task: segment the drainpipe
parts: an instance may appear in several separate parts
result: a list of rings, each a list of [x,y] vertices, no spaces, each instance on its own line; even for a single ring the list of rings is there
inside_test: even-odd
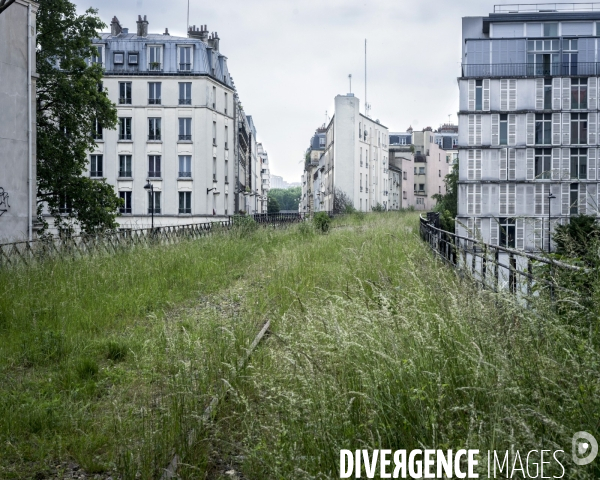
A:
[[[27,96],[28,102],[28,240],[32,242],[32,224],[33,220],[32,215],[33,201],[32,194],[33,196],[32,159],[32,137],[33,133],[32,128],[32,97],[31,93],[32,85],[32,67],[31,60],[32,42],[31,31],[32,27],[31,22],[31,4],[28,4],[27,10],[28,20],[28,44],[28,64],[27,68],[28,82],[28,92]]]

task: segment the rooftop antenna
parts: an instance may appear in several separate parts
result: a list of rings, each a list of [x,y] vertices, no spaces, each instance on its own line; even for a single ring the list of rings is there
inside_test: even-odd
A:
[[[328,120],[328,115],[326,110],[325,115],[326,120],[325,122],[325,126],[327,126]]]
[[[349,93],[352,93],[351,82],[352,78],[352,74],[350,74],[348,75],[350,87]]]
[[[453,114],[449,114],[448,116],[449,118],[449,122],[447,123],[451,124],[451,115]]]
[[[365,115],[368,116],[367,92],[367,40],[365,37]]]
[[[187,7],[187,30],[186,30],[189,34],[189,7],[190,3],[189,0],[188,0]]]

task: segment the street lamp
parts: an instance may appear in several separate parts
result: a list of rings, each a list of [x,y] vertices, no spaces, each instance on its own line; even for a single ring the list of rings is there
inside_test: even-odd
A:
[[[548,196],[548,214],[549,218],[548,223],[548,252],[550,252],[551,248],[551,204],[550,200],[557,197],[553,195],[551,191],[549,191]]]
[[[153,186],[149,180],[150,179],[147,179],[147,183],[144,187],[144,190],[145,189],[151,193],[151,230],[153,234],[154,232],[154,223],[153,219],[154,215],[154,203]]]

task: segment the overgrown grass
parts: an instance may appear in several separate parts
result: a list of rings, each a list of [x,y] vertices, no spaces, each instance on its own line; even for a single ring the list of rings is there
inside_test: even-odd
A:
[[[412,213],[348,216],[324,235],[317,235],[309,224],[282,231],[248,228],[238,235],[221,235],[197,241],[124,253],[117,256],[58,262],[31,269],[0,273],[0,478],[25,478],[54,472],[57,462],[76,461],[87,472],[117,473],[121,478],[157,478],[176,452],[181,458],[178,474],[183,478],[217,478],[233,466],[250,478],[339,478],[339,448],[460,448],[536,450],[562,448],[570,455],[570,436],[581,429],[599,437],[600,405],[599,355],[593,337],[565,322],[543,303],[526,312],[504,297],[477,290],[435,260],[418,238],[418,216]],[[244,371],[234,377],[237,362],[266,318],[272,319],[271,335],[258,347]],[[205,424],[198,420],[215,394],[222,394],[213,422]],[[600,472],[593,466],[579,468],[570,478],[599,478]],[[190,445],[187,437],[193,428],[196,440]]]

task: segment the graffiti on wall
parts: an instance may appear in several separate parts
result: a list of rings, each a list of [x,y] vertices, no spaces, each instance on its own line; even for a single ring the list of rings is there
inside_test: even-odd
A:
[[[10,207],[9,203],[8,205],[8,200],[9,196],[7,192],[6,193],[2,187],[0,187],[0,217],[6,212],[7,212]]]

